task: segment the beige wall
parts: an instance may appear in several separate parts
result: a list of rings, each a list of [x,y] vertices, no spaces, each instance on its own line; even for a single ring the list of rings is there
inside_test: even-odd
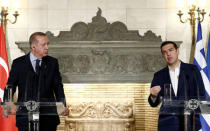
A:
[[[50,31],[57,35],[62,30],[70,30],[70,27],[76,22],[80,21],[87,22],[91,22],[93,16],[95,16],[97,11],[97,7],[100,7],[102,10],[102,16],[106,18],[108,22],[120,21],[126,24],[129,30],[139,30],[139,32],[142,36],[147,30],[151,30],[162,37],[162,40],[166,40],[183,41],[183,44],[181,46],[180,59],[185,62],[189,62],[189,57],[191,41],[191,31],[189,22],[185,24],[180,23],[177,13],[176,0],[19,0],[21,3],[20,15],[16,24],[12,25],[8,23],[8,38],[10,54],[12,60],[24,54],[24,53],[20,51],[14,41],[27,41],[31,33],[37,31]],[[209,8],[205,17],[205,20],[202,24],[204,45],[208,44],[207,43],[208,32],[210,29],[210,18],[209,16],[210,8]],[[207,7],[210,7],[210,1],[207,0]],[[151,126],[148,122],[146,126]]]
[[[176,0],[19,0],[21,3],[20,8],[20,15],[18,18],[18,22],[14,25],[8,24],[8,39],[10,52],[12,60],[17,57],[24,54],[17,48],[14,41],[26,41],[32,32],[37,31],[52,31],[56,36],[60,30],[70,30],[70,28],[75,22],[82,21],[87,22],[91,22],[92,17],[95,16],[98,7],[102,8],[102,15],[111,23],[115,21],[122,21],[127,25],[129,29],[139,30],[139,32],[142,36],[147,30],[151,30],[162,37],[163,40],[168,40],[183,41],[181,52],[180,59],[188,63],[189,57],[190,48],[191,40],[191,33],[190,26],[189,22],[185,24],[180,23],[177,14]],[[205,21],[202,23],[204,44],[207,44],[207,38],[208,26],[210,25],[209,8],[205,17]],[[207,7],[210,7],[210,1],[207,0]]]

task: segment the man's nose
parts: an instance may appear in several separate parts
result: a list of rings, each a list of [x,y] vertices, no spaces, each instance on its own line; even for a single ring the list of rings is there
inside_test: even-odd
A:
[[[167,57],[170,53],[168,52],[166,52]]]
[[[48,49],[48,45],[47,46],[46,44],[45,49]]]

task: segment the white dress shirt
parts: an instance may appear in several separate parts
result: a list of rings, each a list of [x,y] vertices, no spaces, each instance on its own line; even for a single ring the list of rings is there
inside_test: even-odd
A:
[[[170,67],[168,67],[169,69],[169,73],[172,85],[174,93],[175,93],[175,96],[177,96],[178,86],[178,82],[180,71],[180,65],[181,61],[177,67],[176,66],[174,70],[170,69]]]

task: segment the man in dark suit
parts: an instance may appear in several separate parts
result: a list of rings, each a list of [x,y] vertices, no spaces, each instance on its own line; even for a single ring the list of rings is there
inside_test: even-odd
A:
[[[191,64],[187,64],[182,62],[178,59],[179,51],[179,49],[175,43],[171,41],[167,41],[163,42],[160,48],[161,48],[161,52],[163,57],[167,64],[167,67],[166,67],[155,73],[151,84],[150,95],[148,99],[149,104],[153,107],[155,107],[159,105],[161,101],[161,97],[165,96],[164,95],[164,84],[171,84],[171,95],[172,99],[178,100],[182,100],[197,99],[200,97],[205,96],[205,91],[203,81],[200,73],[196,66]],[[158,130],[161,131],[183,131],[184,129],[184,116],[182,115],[171,115],[161,114],[159,115],[158,126]],[[196,131],[200,129],[201,128],[201,124],[199,119],[199,115],[196,115],[195,120],[195,129]],[[188,120],[188,124],[192,123],[192,119]],[[192,130],[192,126],[188,126],[188,130]],[[161,105],[160,110],[164,107],[162,106]]]
[[[63,102],[65,106],[65,97],[63,88],[62,79],[59,71],[59,67],[57,59],[52,57],[48,56],[48,46],[49,42],[48,38],[45,33],[40,32],[36,32],[31,35],[29,40],[31,52],[14,60],[13,61],[7,85],[12,86],[13,96],[16,90],[16,87],[18,87],[18,102],[35,101],[46,102],[50,101],[51,102]],[[59,117],[56,113],[56,108],[40,107],[40,116],[39,123],[40,123],[39,130],[42,131],[56,131],[57,126],[60,122]],[[17,114],[27,109],[23,109],[17,112],[16,120],[16,124],[19,130],[20,131],[28,131],[28,115],[19,115]],[[66,107],[62,115],[68,115],[69,111]],[[51,114],[55,113],[55,115],[41,115],[43,113],[51,113]]]

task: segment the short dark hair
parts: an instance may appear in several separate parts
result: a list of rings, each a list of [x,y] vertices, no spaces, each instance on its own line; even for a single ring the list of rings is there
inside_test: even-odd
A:
[[[47,36],[45,33],[41,32],[35,32],[32,34],[31,35],[29,39],[29,43],[30,45],[35,42],[36,44],[37,40],[36,37],[39,36]]]
[[[166,45],[171,44],[173,45],[176,50],[178,47],[176,43],[172,41],[166,41],[162,42],[162,43],[160,47],[162,53],[162,47]]]

